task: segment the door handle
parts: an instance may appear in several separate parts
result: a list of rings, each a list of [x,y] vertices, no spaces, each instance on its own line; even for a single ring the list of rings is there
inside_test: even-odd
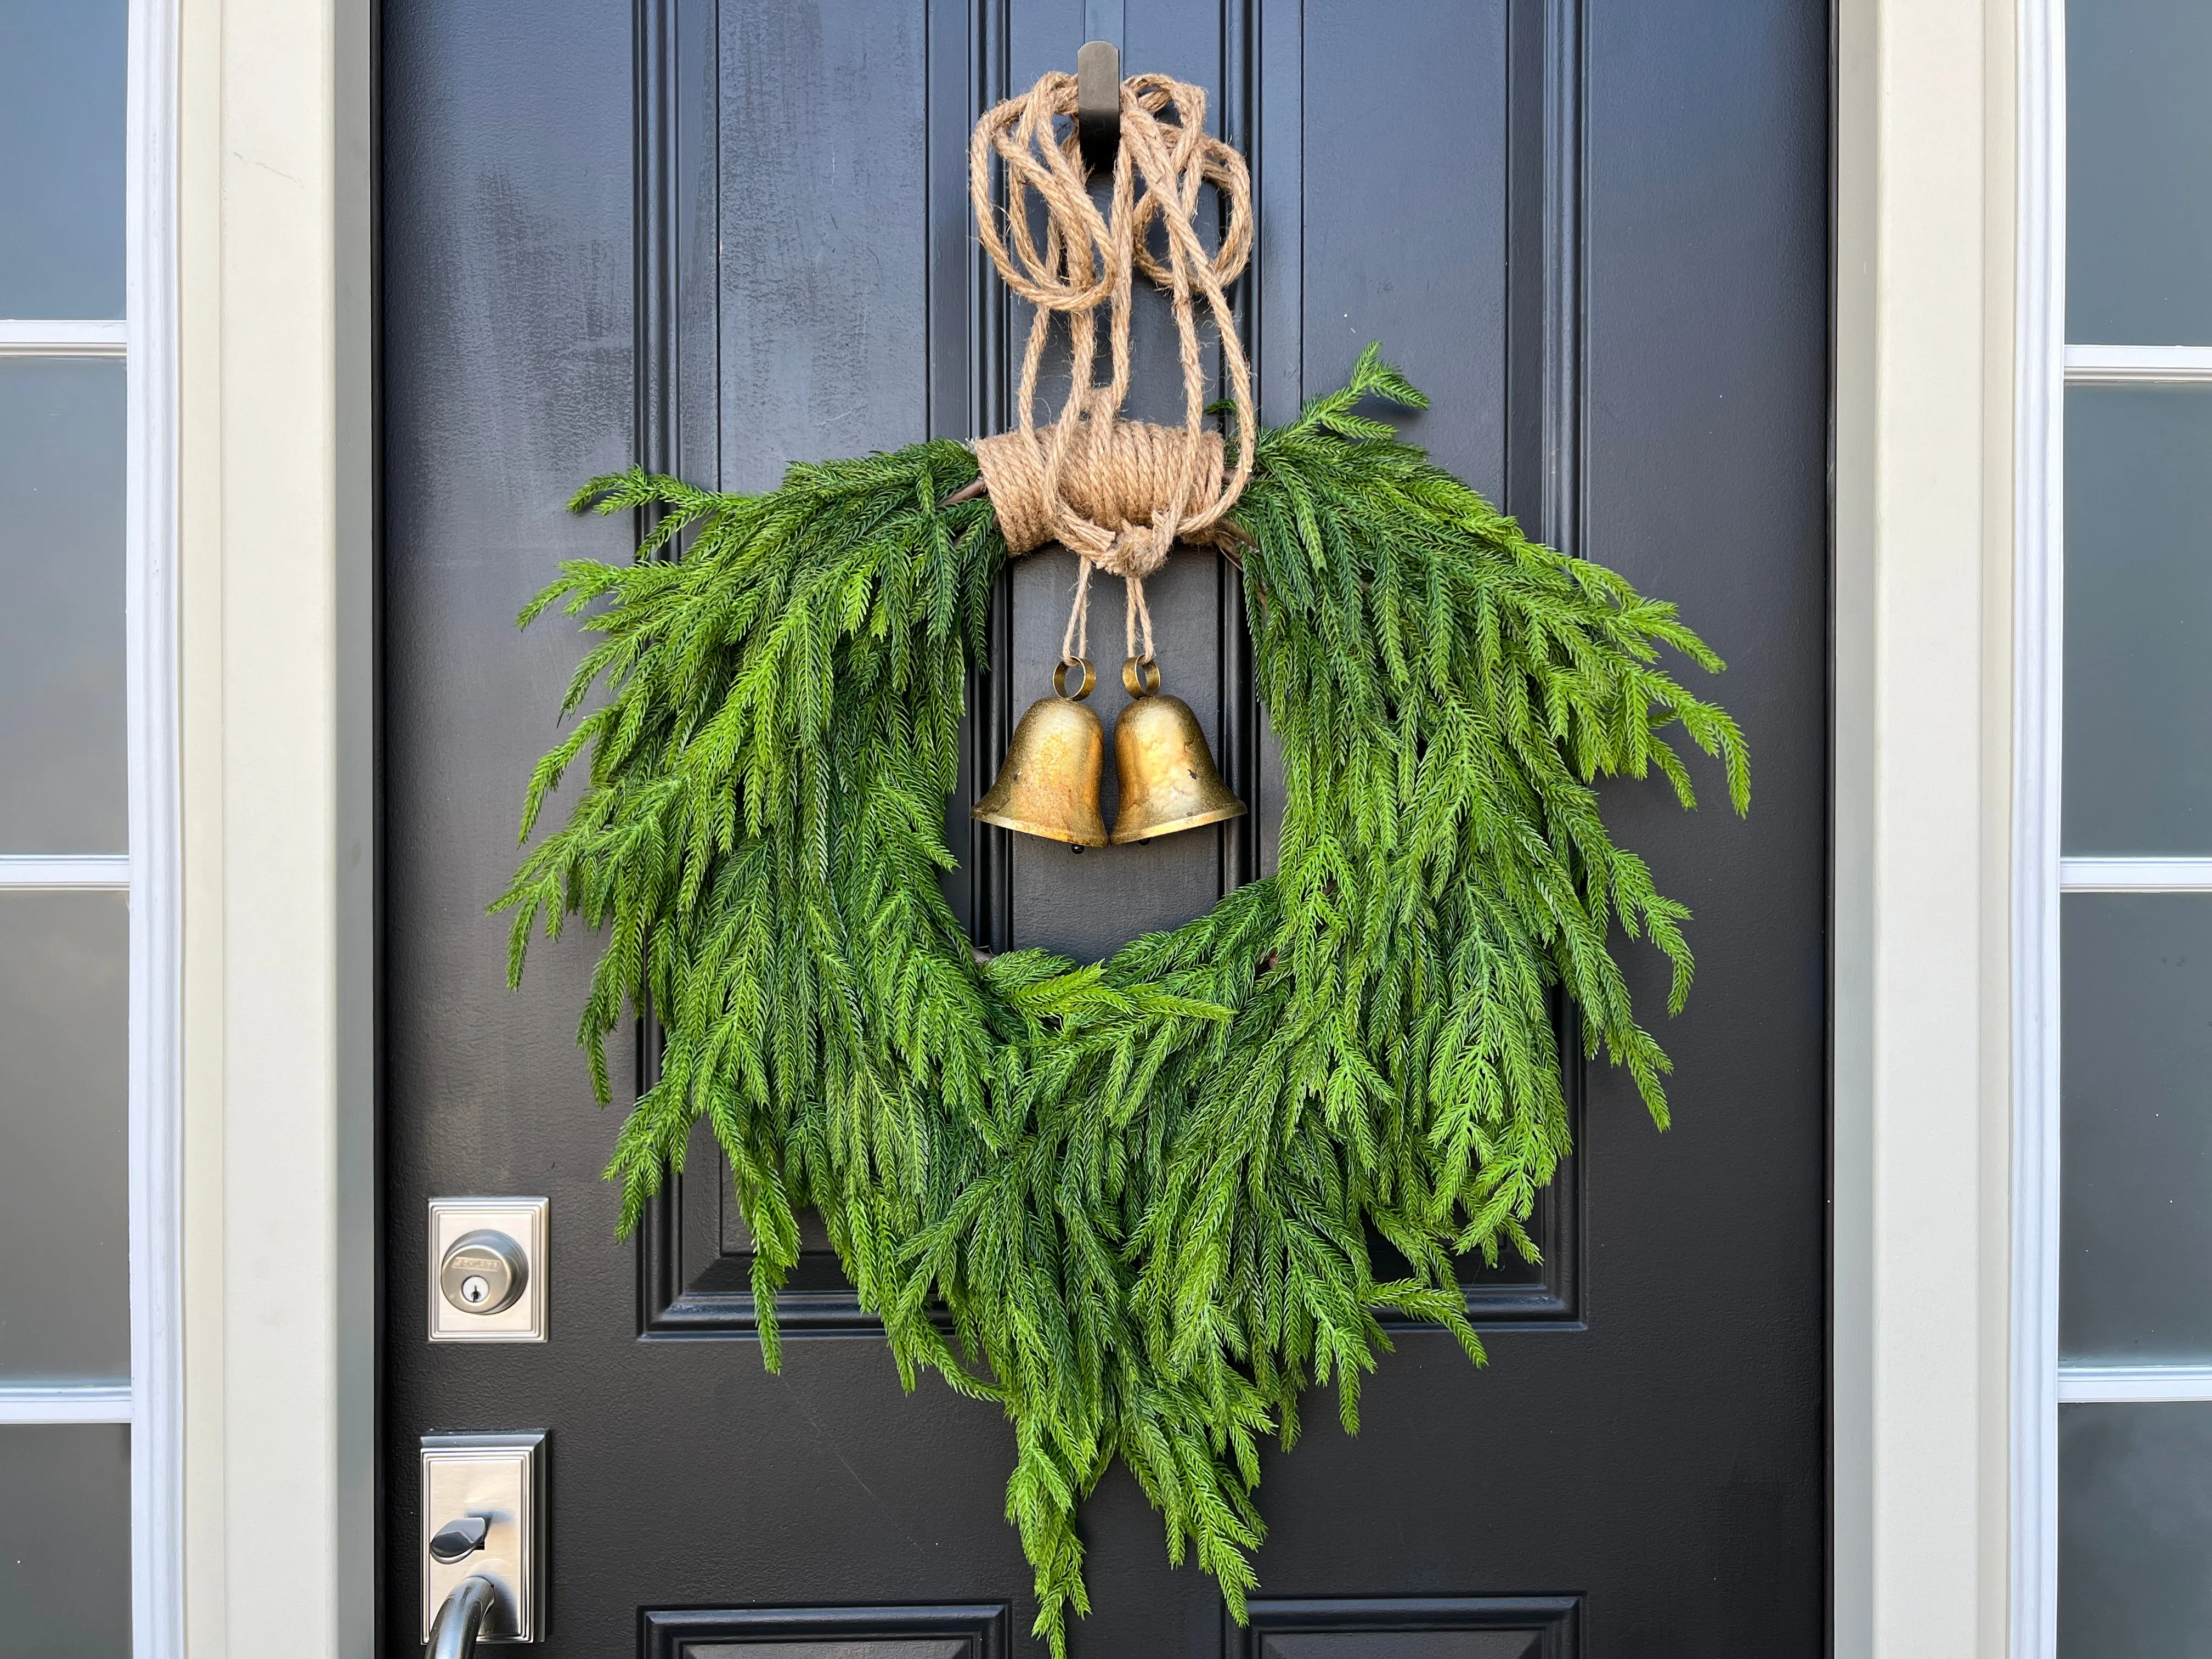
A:
[[[471,1654],[477,1647],[543,1643],[547,1613],[545,1433],[535,1431],[502,1433],[434,1433],[422,1437],[422,1487],[417,1554],[421,1587],[419,1638],[441,1659]]]
[[[463,1580],[441,1604],[431,1631],[428,1647],[429,1659],[471,1659],[485,1617],[496,1601],[497,1591],[491,1580],[481,1575],[473,1575]]]
[[[484,1547],[490,1523],[487,1516],[471,1515],[447,1523],[433,1536],[428,1546],[429,1553],[434,1560],[444,1564],[453,1564]]]

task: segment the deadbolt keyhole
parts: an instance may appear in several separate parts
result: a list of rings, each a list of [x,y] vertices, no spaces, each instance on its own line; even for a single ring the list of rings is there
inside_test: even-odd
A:
[[[513,1305],[520,1297],[528,1279],[527,1258],[520,1245],[511,1237],[496,1230],[484,1229],[466,1233],[449,1246],[441,1263],[440,1286],[447,1302],[461,1312],[481,1316],[496,1314]]]

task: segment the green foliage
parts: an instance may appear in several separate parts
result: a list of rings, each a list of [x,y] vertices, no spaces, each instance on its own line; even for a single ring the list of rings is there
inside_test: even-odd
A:
[[[799,1249],[795,1210],[813,1205],[910,1388],[923,1367],[1006,1411],[1017,1447],[1006,1504],[1036,1573],[1039,1630],[1062,1653],[1066,1613],[1087,1611],[1076,1509],[1119,1455],[1164,1517],[1170,1559],[1192,1550],[1241,1617],[1263,1527],[1254,1501],[1261,1437],[1296,1438],[1301,1393],[1332,1382],[1347,1428],[1392,1311],[1446,1326],[1478,1364],[1454,1255],[1537,1255],[1524,1224],[1570,1144],[1553,1012],[1563,995],[1588,1050],[1626,1066],[1662,1127],[1666,1056],[1634,1018],[1610,935],[1648,936],[1674,964],[1673,1008],[1689,990],[1686,915],[1604,831],[1592,782],[1656,769],[1694,804],[1671,727],[1723,761],[1734,806],[1748,808],[1748,766],[1736,726],[1654,665],[1663,645],[1711,672],[1722,664],[1684,624],[1608,570],[1545,549],[1357,405],[1424,400],[1370,349],[1349,386],[1258,441],[1255,475],[1237,510],[1261,698],[1283,746],[1288,785],[1279,873],[1229,895],[1212,913],[1085,967],[1031,950],[979,962],[939,888],[962,697],[1005,552],[988,499],[939,505],[976,476],[970,452],[946,441],[860,460],[798,467],[765,495],[719,495],[638,472],[593,481],[575,505],[663,513],[632,565],[570,562],[521,620],[557,605],[600,637],[575,674],[563,714],[605,690],[530,779],[523,838],[567,769],[588,750],[589,781],[567,823],[532,848],[501,906],[515,911],[509,973],[519,977],[530,932],[575,914],[606,939],[579,1030],[602,1101],[609,1095],[603,1039],[629,1012],[651,1008],[665,1030],[660,1079],[623,1122],[611,1164],[629,1227],[707,1116],[753,1234],[766,1363],[779,1364],[772,1297]],[[1405,1276],[1377,1279],[1370,1237],[1395,1247]]]

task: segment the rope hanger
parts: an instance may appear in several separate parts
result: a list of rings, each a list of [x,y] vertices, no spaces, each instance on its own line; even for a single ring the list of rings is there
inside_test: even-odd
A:
[[[1106,214],[1090,198],[1080,154],[1077,76],[1051,71],[1025,94],[1000,104],[978,121],[970,144],[970,195],[982,243],[1007,286],[1035,307],[1018,384],[1016,429],[975,443],[980,471],[1012,556],[1057,540],[1078,554],[1081,567],[1061,655],[1071,665],[1086,656],[1089,582],[1095,568],[1126,581],[1127,654],[1150,664],[1155,646],[1143,581],[1163,566],[1176,539],[1219,547],[1237,536],[1226,516],[1249,479],[1255,422],[1249,369],[1225,291],[1248,263],[1254,229],[1249,176],[1241,155],[1206,131],[1204,90],[1153,73],[1120,82],[1121,125]],[[1131,319],[1136,273],[1170,294],[1178,337],[1185,414],[1180,428],[1119,418],[1131,379]],[[1202,296],[1215,324],[1240,444],[1228,474],[1224,434],[1204,427],[1206,380],[1200,354],[1198,302]],[[1054,315],[1066,314],[1072,352],[1070,392],[1057,417],[1042,429],[1036,421],[1036,381]],[[1229,209],[1218,249],[1209,256],[1194,227],[1200,191],[1211,181]],[[1107,312],[1109,380],[1096,385],[1097,319]],[[1007,188],[1003,212],[990,199],[993,156],[1004,165]],[[1041,245],[1030,222],[1030,193],[1042,201],[1045,229]],[[1155,219],[1165,230],[1164,259],[1146,245]]]

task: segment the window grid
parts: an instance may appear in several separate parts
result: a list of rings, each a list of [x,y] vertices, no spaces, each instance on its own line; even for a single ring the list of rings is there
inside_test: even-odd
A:
[[[0,360],[105,360],[125,364],[126,855],[80,855],[64,848],[0,857],[0,891],[123,891],[130,907],[128,1107],[130,1379],[127,1382],[0,1384],[0,1425],[125,1425],[130,1432],[131,1648],[138,1659],[172,1659],[182,1653],[181,1448],[179,1253],[178,845],[175,737],[175,492],[174,419],[176,0],[128,0],[125,102],[125,318],[0,317]]]
[[[2212,1401],[2212,1366],[2182,1364],[2126,1366],[2062,1361],[2057,1366],[2057,1403]],[[2066,385],[2212,385],[2212,347],[2147,347],[2068,343],[2063,349],[2063,381]],[[2058,866],[2060,892],[2162,893],[2212,892],[2212,858],[2061,857]]]
[[[75,1384],[0,1385],[0,1425],[28,1425],[131,1422],[135,1390],[128,1384]],[[0,319],[0,359],[40,358],[127,359],[127,325],[120,319]],[[60,854],[0,855],[0,891],[132,890],[132,860],[126,855],[82,855]]]
[[[0,891],[122,891],[129,907],[128,1116],[130,1371],[128,1382],[0,1384],[0,1425],[126,1425],[130,1435],[131,1650],[140,1659],[173,1659],[184,1651],[182,1566],[180,953],[176,608],[177,496],[176,416],[178,0],[126,0],[125,48],[123,318],[0,317],[0,359],[106,360],[125,364],[125,643],[127,854],[83,855],[63,848],[0,857]]]

